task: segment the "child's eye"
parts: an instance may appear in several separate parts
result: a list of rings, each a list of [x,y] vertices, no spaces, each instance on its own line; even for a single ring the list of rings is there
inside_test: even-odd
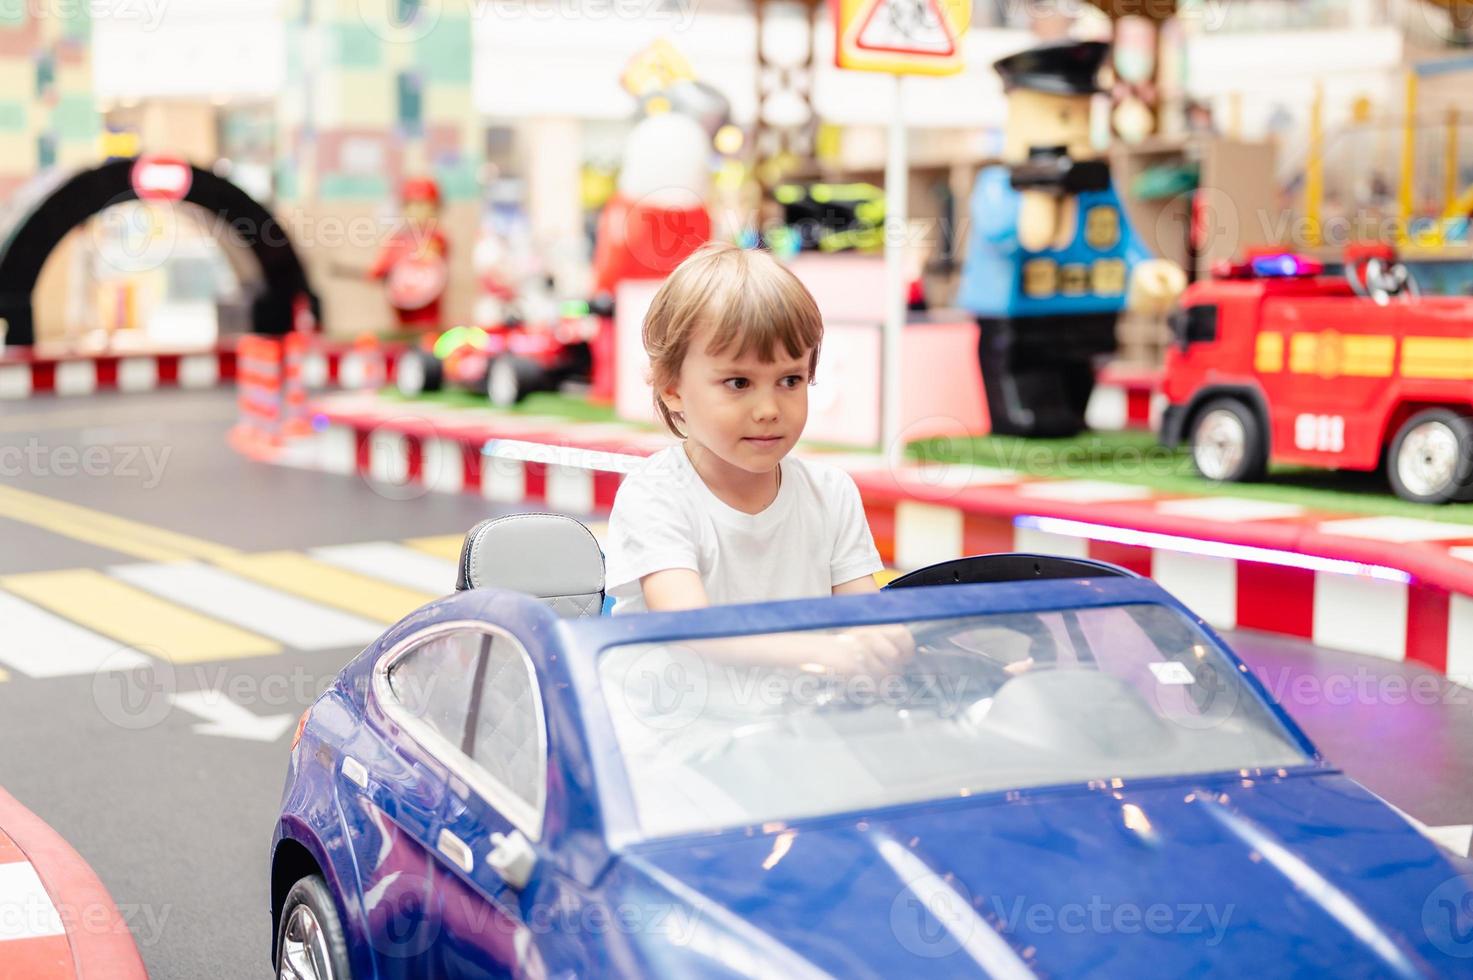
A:
[[[800,375],[790,375],[783,378],[780,383],[784,388],[793,389],[799,387],[805,383],[805,378]]]
[[[744,390],[751,384],[746,378],[737,377],[727,379],[722,383],[731,390],[738,391]]]

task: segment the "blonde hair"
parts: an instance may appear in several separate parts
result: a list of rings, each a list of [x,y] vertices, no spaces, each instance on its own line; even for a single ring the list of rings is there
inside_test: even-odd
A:
[[[707,350],[713,354],[729,351],[738,358],[754,353],[765,362],[775,361],[779,344],[793,358],[810,350],[809,383],[813,381],[823,330],[822,320],[814,298],[802,283],[766,251],[742,249],[728,243],[712,242],[698,249],[672,272],[656,294],[644,319],[642,340],[650,359],[650,378],[656,411],[672,434],[686,438],[678,426],[678,415],[667,408],[660,394],[677,381],[693,336],[702,325],[712,328]]]

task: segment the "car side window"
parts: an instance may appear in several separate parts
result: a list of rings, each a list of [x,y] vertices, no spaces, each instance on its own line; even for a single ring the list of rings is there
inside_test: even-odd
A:
[[[396,661],[388,673],[389,686],[397,701],[412,715],[454,746],[462,745],[471,708],[471,681],[477,667],[483,642],[491,639],[486,634],[470,630],[460,630],[435,637],[410,650]]]
[[[445,743],[438,756],[461,774],[503,816],[533,837],[539,834],[545,795],[547,755],[543,709],[530,658],[519,643],[504,633],[467,627],[433,636],[401,655],[387,670],[387,683],[394,700]]]
[[[469,753],[473,760],[533,813],[541,811],[545,778],[546,754],[540,698],[528,659],[516,642],[505,636],[495,636],[492,641],[479,678],[479,697],[473,700]]]

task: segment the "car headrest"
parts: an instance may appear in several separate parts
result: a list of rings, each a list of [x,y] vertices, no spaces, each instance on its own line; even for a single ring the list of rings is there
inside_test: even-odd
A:
[[[570,618],[600,615],[604,596],[604,557],[591,531],[579,521],[562,515],[533,513],[493,518],[478,523],[467,533],[461,550],[456,585],[458,591],[484,587],[498,587],[526,593],[546,601],[561,617]]]

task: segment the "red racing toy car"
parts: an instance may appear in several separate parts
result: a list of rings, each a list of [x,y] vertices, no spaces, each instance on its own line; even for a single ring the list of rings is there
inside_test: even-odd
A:
[[[499,408],[514,405],[531,392],[557,390],[565,381],[586,381],[590,375],[592,360],[589,342],[597,328],[596,322],[584,309],[570,310],[552,327],[511,324],[493,327],[456,326],[439,335],[429,348],[408,352],[397,361],[394,382],[400,393],[411,397],[449,385],[483,393]]]

